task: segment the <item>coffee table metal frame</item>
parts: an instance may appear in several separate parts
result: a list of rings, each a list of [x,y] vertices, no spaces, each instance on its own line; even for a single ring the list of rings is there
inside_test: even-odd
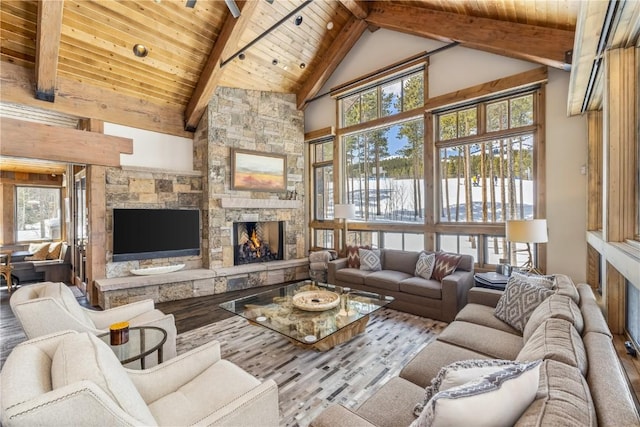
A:
[[[252,323],[275,331],[285,336],[294,344],[302,347],[325,351],[352,338],[365,331],[370,314],[392,302],[393,297],[306,280],[302,282],[286,285],[278,288],[222,303],[220,307],[244,318]],[[341,302],[337,307],[323,311],[308,311],[297,308],[292,304],[292,298],[297,292],[322,289],[332,291],[340,295]]]
[[[123,365],[135,361],[139,359],[141,370],[146,368],[145,360],[147,356],[156,351],[158,364],[163,363],[163,346],[167,338],[167,332],[160,327],[148,326],[142,327],[129,327],[129,339],[126,343],[118,345],[110,345],[110,332],[98,335],[98,337],[109,346]]]

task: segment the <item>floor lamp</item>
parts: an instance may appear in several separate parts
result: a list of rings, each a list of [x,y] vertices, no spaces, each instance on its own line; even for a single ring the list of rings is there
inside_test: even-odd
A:
[[[355,204],[335,204],[334,217],[336,219],[342,219],[344,226],[342,242],[342,251],[346,257],[347,246],[348,220],[355,218]]]
[[[533,220],[508,220],[506,223],[506,237],[507,241],[517,243],[526,243],[527,247],[528,260],[520,267],[521,270],[541,274],[534,264],[530,244],[533,243],[544,243],[548,242],[547,223],[546,219],[535,219]]]

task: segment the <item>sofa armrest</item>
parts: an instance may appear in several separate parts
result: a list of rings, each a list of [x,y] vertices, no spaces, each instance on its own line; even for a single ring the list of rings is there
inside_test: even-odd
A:
[[[97,329],[103,330],[107,330],[111,324],[128,320],[141,315],[144,313],[154,310],[154,303],[152,299],[148,299],[120,306],[103,311],[91,310],[82,307],[86,314],[92,321]]]
[[[195,421],[197,425],[230,427],[245,426],[279,427],[279,413],[278,390],[275,380],[267,380],[259,385],[226,404],[202,419]]]
[[[176,390],[183,385],[191,381],[215,363],[221,360],[220,345],[218,341],[212,341],[164,362],[149,369],[143,370],[125,370],[146,403],[148,404]]]
[[[335,404],[328,407],[310,423],[310,427],[331,427],[338,426],[363,427],[374,427],[374,425],[354,412],[340,405]]]
[[[441,283],[442,287],[442,312],[443,320],[447,322],[453,321],[456,315],[467,303],[467,293],[474,285],[474,272],[459,270],[443,278]]]
[[[336,285],[335,275],[337,270],[347,267],[347,258],[338,258],[340,259],[333,260],[328,262],[328,280],[329,284]]]
[[[503,293],[503,291],[486,288],[473,287],[468,291],[467,298],[467,302],[477,304],[484,305],[495,308],[499,300]]]

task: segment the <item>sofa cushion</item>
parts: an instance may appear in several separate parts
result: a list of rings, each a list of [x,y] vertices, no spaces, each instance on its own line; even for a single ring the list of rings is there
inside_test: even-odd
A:
[[[586,376],[588,367],[586,353],[582,339],[571,323],[563,319],[556,319],[552,318],[547,320],[542,324],[538,328],[531,336],[517,356],[516,360],[521,361],[529,361],[541,359],[546,360],[551,359],[578,368],[582,374]]]
[[[580,296],[578,291],[575,285],[569,276],[562,274],[556,274],[554,282],[554,288],[557,294],[564,295],[570,297],[576,304],[580,305]]]
[[[446,252],[438,251],[435,255],[435,263],[432,275],[432,279],[440,281],[445,277],[455,271],[457,266],[461,259],[461,255]]]
[[[428,254],[425,252],[421,252],[416,263],[414,275],[426,279],[430,279],[432,274],[435,263],[435,253]]]
[[[542,302],[532,313],[523,331],[523,339],[526,342],[539,326],[545,321],[550,318],[559,318],[571,322],[579,334],[583,332],[584,323],[580,308],[575,304],[571,298],[565,295],[554,294]]]
[[[336,280],[341,282],[346,283],[357,285],[364,285],[364,279],[369,275],[373,273],[371,271],[361,270],[358,268],[344,268],[336,270],[335,275]]]
[[[588,384],[577,368],[552,360],[545,360],[540,367],[540,380],[536,397],[516,423],[515,427],[531,427],[560,426],[564,425],[573,426],[596,427],[597,419],[594,406]]]
[[[436,394],[427,404],[418,418],[412,423],[412,427],[429,426],[433,427],[444,426],[487,425],[494,426],[512,426],[536,397],[539,381],[539,374],[540,360],[532,363],[512,365],[506,367],[500,371],[485,375],[480,379],[465,384]]]
[[[184,425],[194,425],[210,414],[230,404],[240,396],[250,390],[260,385],[260,381],[234,364],[226,360],[220,360],[208,368],[194,379],[180,387],[174,392],[166,395],[150,404],[149,408],[159,425],[173,426]],[[180,407],[180,411],[175,411],[176,407]]]
[[[127,413],[145,425],[156,425],[157,423],[146,404],[111,349],[98,338],[88,333],[80,333],[67,336],[61,340],[53,356],[51,368],[52,386],[55,389],[81,381],[89,381],[97,385]],[[77,361],[81,356],[81,364]]]
[[[367,249],[359,248],[360,268],[361,270],[370,271],[381,271],[382,267],[380,256],[380,250]]]
[[[39,244],[31,244],[29,248],[29,252],[33,255],[27,256],[25,258],[26,261],[39,261],[46,260],[49,250],[50,243],[41,243]]]
[[[424,389],[402,378],[394,377],[387,382],[383,387],[370,398],[365,401],[357,410],[357,414],[368,420],[375,420],[376,426],[408,426],[415,418],[412,411],[415,404],[424,394]],[[347,425],[342,421],[334,427]]]
[[[384,270],[394,270],[403,272],[411,275],[415,275],[415,268],[420,252],[412,251],[407,251],[391,249],[384,249],[382,252],[382,266]]]
[[[399,291],[399,283],[403,280],[413,276],[403,272],[390,270],[383,270],[370,273],[365,279],[365,285],[382,289],[394,291]]]
[[[485,326],[502,331],[510,333],[515,335],[520,336],[520,332],[515,329],[508,324],[497,318],[494,314],[494,307],[481,304],[469,303],[456,315],[455,320],[458,320]]]
[[[424,279],[420,277],[410,277],[403,280],[399,283],[399,290],[406,293],[438,300],[442,298],[442,286],[441,282],[429,279]]]
[[[469,359],[454,362],[441,368],[437,376],[432,379],[430,385],[425,388],[425,394],[423,400],[417,403],[414,409],[414,415],[419,416],[427,402],[436,394],[478,379],[485,375],[499,371],[507,367],[519,363],[511,360],[497,359]]]
[[[513,274],[509,278],[503,294],[496,305],[495,312],[496,317],[505,322],[520,332],[522,332],[532,313],[538,305],[548,297],[553,294],[553,290],[547,288],[539,284],[537,279],[531,279],[526,276],[517,274]]]
[[[438,336],[438,340],[469,349],[483,354],[492,358],[503,359],[515,359],[523,346],[523,342],[520,336],[490,328],[485,326],[475,324],[456,320],[447,326],[443,332]]]

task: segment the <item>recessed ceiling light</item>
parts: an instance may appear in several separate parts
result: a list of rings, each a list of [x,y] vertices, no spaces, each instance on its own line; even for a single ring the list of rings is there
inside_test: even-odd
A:
[[[238,57],[240,60],[244,60],[246,56],[245,55],[244,53],[240,53],[238,56]]]
[[[272,65],[276,66],[278,64],[278,60],[277,59],[273,59],[272,61]]]
[[[300,63],[299,67],[301,68],[299,69],[304,69],[306,68],[306,64],[303,62],[304,63]]]
[[[296,26],[300,26],[303,21],[303,17],[301,15],[297,15],[299,16],[296,16],[294,22]]]
[[[135,56],[140,57],[146,57],[149,53],[147,47],[141,44],[135,44],[133,47],[133,52]]]
[[[334,25],[332,21],[329,21],[326,26],[327,29],[329,30],[333,29]]]

